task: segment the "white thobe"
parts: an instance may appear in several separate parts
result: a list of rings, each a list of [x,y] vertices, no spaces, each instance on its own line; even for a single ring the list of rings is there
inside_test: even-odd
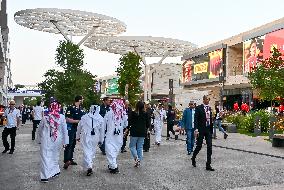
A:
[[[62,145],[65,145],[69,143],[69,140],[65,116],[60,114],[59,123],[57,134],[57,137],[55,141],[53,139],[50,135],[51,133],[51,129],[47,124],[46,118],[44,116],[40,123],[38,129],[38,134],[37,139],[40,144],[40,148],[41,168],[40,173],[41,179],[48,179],[56,174],[60,172],[59,164],[59,160],[60,152]]]
[[[154,111],[154,115],[155,117],[154,121],[155,137],[155,142],[157,143],[161,143],[162,130],[163,124],[163,120],[166,119],[166,114],[165,110],[161,109],[161,110],[158,109]]]
[[[93,160],[95,157],[96,152],[96,148],[98,144],[98,142],[103,142],[104,138],[104,127],[103,122],[104,122],[103,118],[99,115],[102,119],[93,119],[93,126],[95,134],[91,136],[92,126],[92,117],[91,117],[87,114],[81,118],[81,119],[78,125],[77,130],[76,139],[80,139],[81,145],[83,149],[83,165],[84,169],[87,169],[92,168],[93,164]]]
[[[120,120],[118,125],[116,127],[114,120],[114,115],[112,110],[111,110],[105,115],[104,120],[105,118],[105,127],[107,131],[106,133],[105,142],[105,146],[106,156],[109,164],[109,168],[113,169],[117,168],[117,157],[121,149],[121,147],[123,143],[123,128],[125,124],[127,119],[126,115],[123,115],[122,119]],[[119,131],[119,134],[114,134],[115,131]]]

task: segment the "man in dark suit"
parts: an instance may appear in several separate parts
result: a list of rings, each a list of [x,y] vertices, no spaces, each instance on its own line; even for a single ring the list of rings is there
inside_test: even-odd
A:
[[[111,101],[109,97],[104,97],[103,100],[103,102],[101,106],[100,105],[100,110],[99,114],[103,117],[105,117],[106,114],[109,110],[110,112],[110,107]],[[101,146],[99,146],[99,147],[103,155],[106,155],[105,148],[105,142],[104,140]],[[106,127],[105,134],[107,130],[107,129]]]
[[[210,98],[209,100],[208,96],[203,96],[203,104],[200,105],[196,107],[195,111],[194,120],[194,134],[197,139],[197,142],[196,147],[193,153],[192,160],[192,164],[195,168],[196,166],[196,157],[202,147],[204,137],[205,137],[207,146],[207,155],[206,170],[210,171],[214,171],[214,170],[211,166],[212,145],[213,121],[212,123],[212,111],[210,107],[209,108],[209,104]]]
[[[150,146],[150,133],[151,129],[147,128],[146,132],[146,136],[144,140],[143,148],[144,152],[149,152]],[[145,107],[148,118],[148,126],[151,126],[151,119],[153,116],[153,109],[152,111],[151,106],[149,101],[146,101],[145,103]]]
[[[129,104],[130,104],[128,100],[126,100],[125,103],[125,109],[127,116],[127,125],[130,120],[132,109]],[[121,148],[121,153],[127,152],[125,148],[126,146],[128,134],[129,133],[125,134],[126,128],[127,127],[129,126],[124,126],[123,132],[125,135],[123,137],[123,144]]]

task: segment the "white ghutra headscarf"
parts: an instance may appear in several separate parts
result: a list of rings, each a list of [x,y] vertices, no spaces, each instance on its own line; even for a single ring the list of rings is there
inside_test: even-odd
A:
[[[102,122],[103,122],[103,117],[99,114],[100,110],[100,106],[96,105],[91,105],[88,115],[88,116],[97,121]]]

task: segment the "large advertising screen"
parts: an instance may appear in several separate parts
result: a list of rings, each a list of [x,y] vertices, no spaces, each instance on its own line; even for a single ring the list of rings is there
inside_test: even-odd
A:
[[[246,73],[251,72],[257,65],[257,63],[263,59],[263,48],[264,38],[263,36],[261,37],[257,37],[247,41],[243,43],[243,72]]]
[[[283,29],[265,35],[263,50],[263,57],[264,59],[269,58],[271,54],[270,51],[272,51],[273,47],[276,47],[284,56],[284,29]]]
[[[197,81],[207,79],[214,79],[219,77],[219,74],[223,64],[223,49],[220,49],[194,57],[190,59],[185,62],[184,63],[182,67],[182,83],[184,83],[192,81]]]
[[[252,72],[255,67],[264,59],[266,59],[270,57],[273,47],[277,47],[284,56],[284,29],[282,29],[277,31],[269,33],[263,36],[257,37],[244,42],[243,45],[243,74],[247,73]]]

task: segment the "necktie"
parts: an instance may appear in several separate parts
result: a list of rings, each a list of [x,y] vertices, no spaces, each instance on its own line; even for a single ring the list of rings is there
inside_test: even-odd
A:
[[[205,106],[206,120],[206,126],[210,126],[210,113],[209,106],[207,105]]]

